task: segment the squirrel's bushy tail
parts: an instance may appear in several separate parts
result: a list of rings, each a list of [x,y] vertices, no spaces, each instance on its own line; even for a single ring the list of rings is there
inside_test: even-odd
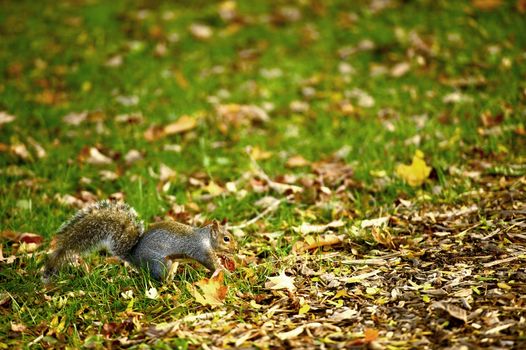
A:
[[[57,272],[64,263],[73,255],[96,249],[104,246],[113,254],[124,259],[136,244],[144,232],[144,227],[133,208],[124,203],[112,202],[105,200],[90,205],[79,211],[68,221],[63,224],[57,231],[56,249],[49,255],[45,265],[43,276],[46,280]]]

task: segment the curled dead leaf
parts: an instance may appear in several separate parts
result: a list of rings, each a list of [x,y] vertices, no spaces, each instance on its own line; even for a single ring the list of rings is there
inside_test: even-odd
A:
[[[293,247],[293,251],[299,253],[310,250],[322,247],[331,246],[341,244],[344,240],[345,235],[326,234],[321,236],[308,236],[304,238],[304,241],[300,241],[296,242]]]

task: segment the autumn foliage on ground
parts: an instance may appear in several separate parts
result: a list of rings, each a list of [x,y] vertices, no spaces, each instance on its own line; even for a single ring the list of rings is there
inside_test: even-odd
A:
[[[94,0],[45,2],[5,1],[0,4],[0,328],[0,348],[362,348],[387,349],[463,348],[526,348],[526,234],[526,2],[521,0],[420,1],[225,1],[215,2],[103,1]],[[224,259],[225,271],[210,272],[190,261],[175,261],[162,285],[107,253],[94,253],[77,258],[49,284],[43,285],[39,274],[47,253],[54,248],[53,232],[78,209],[103,198],[128,202],[146,223],[172,219],[198,227],[213,219],[223,222],[239,241],[239,250],[232,260]]]

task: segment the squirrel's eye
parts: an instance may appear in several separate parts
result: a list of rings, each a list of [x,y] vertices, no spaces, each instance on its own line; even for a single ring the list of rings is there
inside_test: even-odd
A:
[[[230,242],[230,238],[226,236],[223,238],[223,239],[225,243],[226,243]]]

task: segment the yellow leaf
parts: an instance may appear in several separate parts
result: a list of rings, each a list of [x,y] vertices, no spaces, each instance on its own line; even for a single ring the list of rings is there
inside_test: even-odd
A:
[[[310,310],[310,306],[308,304],[304,304],[299,310],[298,314],[300,315],[305,314]]]
[[[169,124],[164,127],[164,134],[167,135],[175,134],[184,132],[192,129],[196,127],[197,123],[196,118],[185,115],[182,115],[176,122]]]
[[[498,284],[497,282],[497,285],[499,288],[507,290],[512,289],[512,287],[507,284],[503,282],[499,282]]]
[[[204,279],[197,282],[193,285],[187,284],[188,289],[197,302],[203,305],[209,305],[213,307],[223,305],[228,290],[228,286],[224,286],[223,283],[224,276],[222,270],[219,270],[214,273],[210,279]]]
[[[250,154],[251,158],[252,158],[257,161],[258,160],[263,160],[268,159],[272,156],[272,152],[267,151],[263,150],[257,146],[252,148],[251,147]]]
[[[310,162],[308,161],[300,155],[295,155],[297,156],[293,156],[287,160],[286,165],[287,167],[291,168],[300,167],[304,167],[310,165]]]
[[[413,158],[411,165],[407,165],[403,164],[399,165],[396,169],[396,174],[409,184],[411,186],[416,187],[422,185],[429,176],[431,172],[431,167],[427,166],[424,160],[424,154],[419,150],[417,150]]]
[[[204,187],[204,191],[205,189],[210,195],[214,197],[219,195],[223,193],[226,190],[220,186],[213,181],[211,181],[208,185]]]

